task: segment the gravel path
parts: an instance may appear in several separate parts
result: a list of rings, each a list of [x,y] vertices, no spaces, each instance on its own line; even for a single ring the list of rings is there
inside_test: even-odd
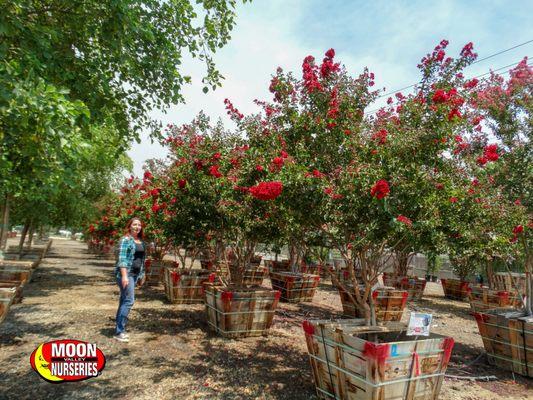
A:
[[[338,294],[327,284],[322,285],[312,304],[281,304],[269,337],[226,340],[209,333],[202,305],[171,305],[166,302],[162,287],[136,290],[137,300],[130,315],[129,332],[133,339],[127,345],[113,340],[114,317],[118,301],[118,290],[112,278],[113,262],[87,253],[85,245],[75,241],[56,239],[49,253],[35,272],[31,283],[25,288],[23,302],[12,307],[6,319],[0,326],[0,399],[110,399],[287,399],[304,400],[316,398],[301,325],[304,318],[330,318],[341,310]],[[533,381],[497,370],[487,365],[484,356],[478,357],[483,351],[482,343],[467,304],[444,299],[439,285],[429,283],[427,290],[429,295],[409,308],[435,312],[435,332],[454,336],[456,343],[448,373],[456,375],[497,375],[498,381],[477,383],[445,379],[441,393],[442,400],[510,399],[533,399]],[[101,376],[82,382],[58,384],[46,383],[30,368],[29,356],[39,344],[52,340],[68,338],[96,343],[106,356],[107,363]]]

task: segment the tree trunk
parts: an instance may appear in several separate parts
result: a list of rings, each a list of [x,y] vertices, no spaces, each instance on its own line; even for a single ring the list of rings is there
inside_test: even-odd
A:
[[[491,261],[487,261],[486,266],[486,271],[488,283],[490,288],[494,288],[494,276],[492,259]]]
[[[9,198],[6,193],[1,209],[0,218],[0,251],[6,249],[7,244],[7,240],[9,220],[9,213],[10,207]]]
[[[21,237],[19,243],[19,258],[22,257],[23,247],[27,233],[31,223],[30,219],[27,219],[24,225],[23,229],[21,233]]]
[[[34,223],[32,223],[29,230],[28,237],[28,243],[27,248],[30,249],[31,249],[31,245],[32,246],[35,229],[35,227]]]

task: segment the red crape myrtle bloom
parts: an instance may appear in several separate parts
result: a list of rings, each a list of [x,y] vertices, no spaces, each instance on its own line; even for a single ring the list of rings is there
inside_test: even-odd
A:
[[[390,190],[390,189],[389,185],[387,181],[382,179],[383,180],[378,180],[371,189],[370,194],[374,197],[375,197],[379,200],[383,199],[385,197],[389,194]]]
[[[499,158],[499,154],[497,153],[498,147],[495,143],[490,145],[486,146],[484,150],[484,156],[487,160],[492,161],[497,161]]]
[[[412,221],[407,217],[402,215],[398,215],[396,219],[397,221],[409,226],[412,226]]]
[[[270,182],[261,182],[255,186],[249,188],[248,192],[254,197],[260,200],[264,200],[265,201],[269,200],[273,200],[280,196],[282,192],[283,188],[282,182],[276,181]]]

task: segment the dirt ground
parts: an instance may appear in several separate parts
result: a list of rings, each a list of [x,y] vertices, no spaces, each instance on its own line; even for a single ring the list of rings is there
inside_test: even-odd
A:
[[[128,330],[132,338],[128,344],[113,341],[114,318],[118,302],[118,290],[112,276],[113,262],[88,254],[85,245],[77,241],[55,239],[51,250],[35,272],[31,283],[25,288],[23,303],[12,306],[6,319],[0,326],[0,399],[110,399],[316,399],[301,323],[305,319],[328,319],[340,314],[341,307],[339,297],[329,284],[322,283],[313,303],[291,305],[280,303],[269,337],[229,340],[218,337],[209,331],[202,305],[173,305],[166,302],[162,287],[146,288],[136,291],[136,302],[131,312]],[[440,285],[428,283],[424,300],[409,305],[410,310],[430,312],[434,315],[433,332],[453,336],[456,342],[447,375],[477,376],[496,375],[497,381],[475,382],[445,378],[440,398],[445,400],[510,399],[533,399],[533,380],[499,370],[487,364],[477,326],[466,303],[444,299]],[[58,384],[45,383],[30,367],[29,356],[39,344],[52,340],[68,338],[96,343],[106,356],[107,363],[101,376],[82,382]]]

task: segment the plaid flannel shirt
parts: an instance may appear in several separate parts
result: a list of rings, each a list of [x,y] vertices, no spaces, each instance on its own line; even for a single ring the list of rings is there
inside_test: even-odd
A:
[[[117,278],[120,278],[121,276],[120,268],[126,268],[129,274],[132,266],[135,252],[136,248],[135,243],[133,237],[124,237],[120,240],[119,244],[118,259],[115,268],[115,274]],[[142,279],[144,276],[144,265],[146,254],[146,247],[144,242],[142,242],[145,249],[145,254],[142,259],[141,268],[139,274],[138,279]]]

